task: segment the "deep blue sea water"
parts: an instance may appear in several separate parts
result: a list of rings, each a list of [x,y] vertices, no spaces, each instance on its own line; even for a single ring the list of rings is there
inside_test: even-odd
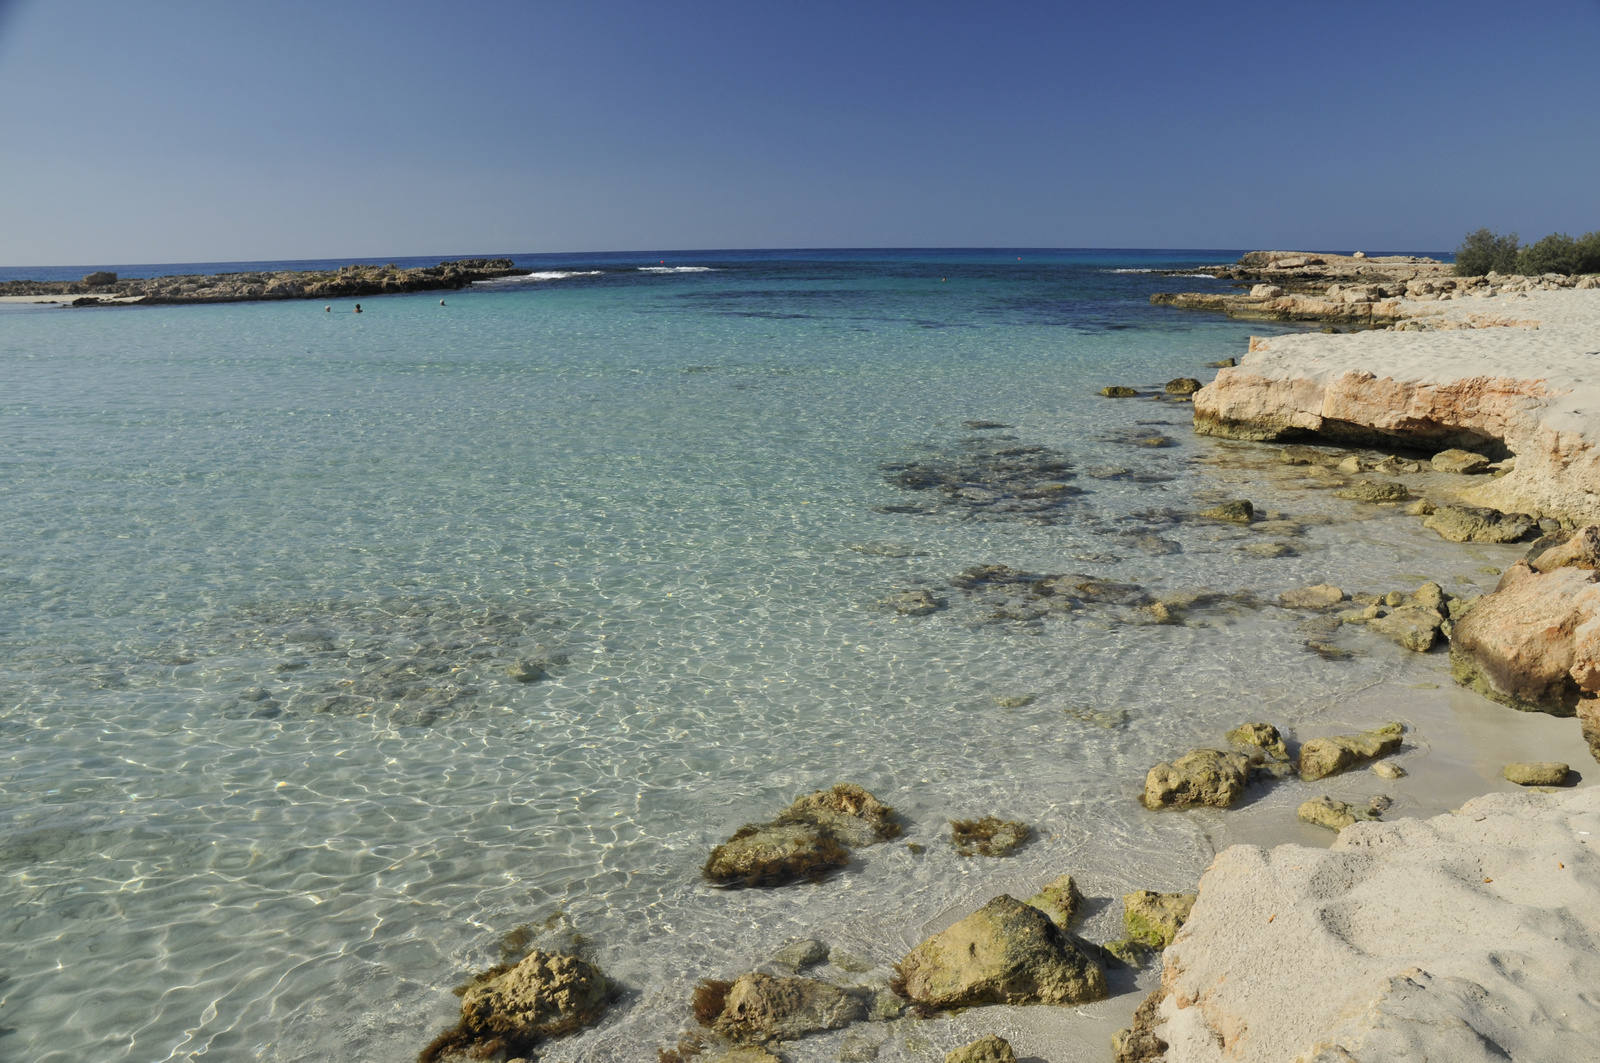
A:
[[[1263,602],[1304,583],[1389,586],[1420,572],[1470,591],[1512,548],[1480,550],[1475,568],[1398,514],[1354,509],[1290,476],[1266,449],[1193,436],[1185,402],[1100,399],[1098,388],[1192,376],[1275,328],[1149,306],[1151,291],[1222,284],[1149,271],[1232,260],[1238,252],[727,252],[517,256],[530,275],[456,292],[339,301],[83,309],[0,307],[0,1057],[27,1061],[406,1060],[453,1017],[452,986],[495,960],[501,936],[531,922],[554,944],[574,935],[628,991],[607,1022],[554,1050],[553,1059],[647,1061],[685,1029],[694,981],[747,971],[791,937],[818,936],[854,958],[830,976],[880,983],[907,947],[1003,890],[1023,896],[1067,870],[1095,897],[1085,935],[1113,938],[1124,890],[1190,888],[1228,828],[1218,814],[1152,815],[1134,802],[1145,770],[1247,718],[1306,728],[1361,722],[1368,700],[1442,678],[1442,663],[1347,634],[1355,658],[1329,661],[1305,645],[1330,636]],[[743,823],[770,817],[797,794],[848,778],[905,813],[905,839],[861,850],[852,868],[827,882],[772,891],[715,891],[697,876],[709,848]],[[878,1024],[793,1045],[791,1060],[834,1059],[848,1036],[875,1042],[881,1060],[936,1059],[973,1030],[1005,1029],[1039,1059],[1098,1059],[1152,974],[1122,972],[1113,1001],[1083,1009],[992,1009],[951,1019]],[[1211,591],[1217,599],[1158,625],[1129,598],[1036,617],[957,577],[984,563],[1123,581],[1159,597]],[[1067,490],[1016,505],[976,485],[952,494],[906,487],[904,471],[1036,460],[1042,454]],[[995,813],[1034,824],[1038,840],[1008,860],[963,859],[948,849],[946,819]],[[1192,519],[1207,504],[1242,495],[1272,519],[1251,530]],[[880,603],[906,589],[929,589],[947,608],[907,617]],[[1286,790],[1256,807],[1289,820],[1302,795]],[[505,673],[515,661],[542,661],[547,679],[522,684]],[[224,267],[117,267],[128,276]]]

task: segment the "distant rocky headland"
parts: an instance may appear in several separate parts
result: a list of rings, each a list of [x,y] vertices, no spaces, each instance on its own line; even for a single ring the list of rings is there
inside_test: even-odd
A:
[[[506,258],[445,261],[434,267],[402,268],[395,265],[347,265],[336,270],[268,271],[121,279],[116,273],[99,271],[73,282],[20,280],[0,283],[0,297],[18,301],[37,296],[38,301],[61,301],[72,306],[131,304],[183,304],[266,300],[355,298],[420,291],[461,289],[474,282],[525,273]]]
[[[1428,328],[1440,326],[1435,309],[1416,304],[1539,290],[1600,288],[1600,275],[1578,276],[1551,273],[1531,278],[1490,272],[1483,276],[1456,276],[1455,266],[1426,257],[1345,255],[1307,252],[1255,251],[1242,256],[1236,263],[1167,273],[1171,276],[1204,276],[1233,280],[1246,290],[1236,293],[1156,293],[1150,303],[1183,309],[1218,311],[1241,320],[1304,322],[1359,328],[1396,326]],[[1442,327],[1482,327],[1474,324],[1450,324]]]

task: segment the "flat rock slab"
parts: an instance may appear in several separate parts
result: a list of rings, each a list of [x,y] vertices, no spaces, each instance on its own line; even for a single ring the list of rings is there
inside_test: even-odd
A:
[[[1164,953],[1163,998],[1149,1033],[1168,1044],[1167,1063],[1432,1060],[1468,1063],[1592,1059],[1600,1039],[1600,949],[1600,788],[1564,792],[1491,794],[1469,802],[1452,815],[1347,826],[1330,848],[1233,846],[1219,855],[1200,882],[1199,899],[1180,936]]]

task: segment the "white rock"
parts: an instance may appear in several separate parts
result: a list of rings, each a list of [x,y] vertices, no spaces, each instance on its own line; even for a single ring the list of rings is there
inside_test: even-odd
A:
[[[1155,1032],[1171,1045],[1166,1063],[1321,1063],[1335,1060],[1550,1061],[1594,1058],[1600,1031],[1600,881],[1600,787],[1561,793],[1489,794],[1435,819],[1353,824],[1342,832],[1331,848],[1234,846],[1221,853],[1201,881],[1194,911],[1164,956],[1162,1020]]]

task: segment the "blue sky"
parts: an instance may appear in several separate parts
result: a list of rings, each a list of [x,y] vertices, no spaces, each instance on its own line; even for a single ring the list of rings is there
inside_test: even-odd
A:
[[[1479,225],[1535,236],[1600,228],[1600,111],[1593,84],[1600,47],[1600,0],[1529,3],[1179,3],[1080,4],[811,3],[272,2],[0,0],[0,265],[682,248],[869,246],[1009,246],[1449,248]]]

